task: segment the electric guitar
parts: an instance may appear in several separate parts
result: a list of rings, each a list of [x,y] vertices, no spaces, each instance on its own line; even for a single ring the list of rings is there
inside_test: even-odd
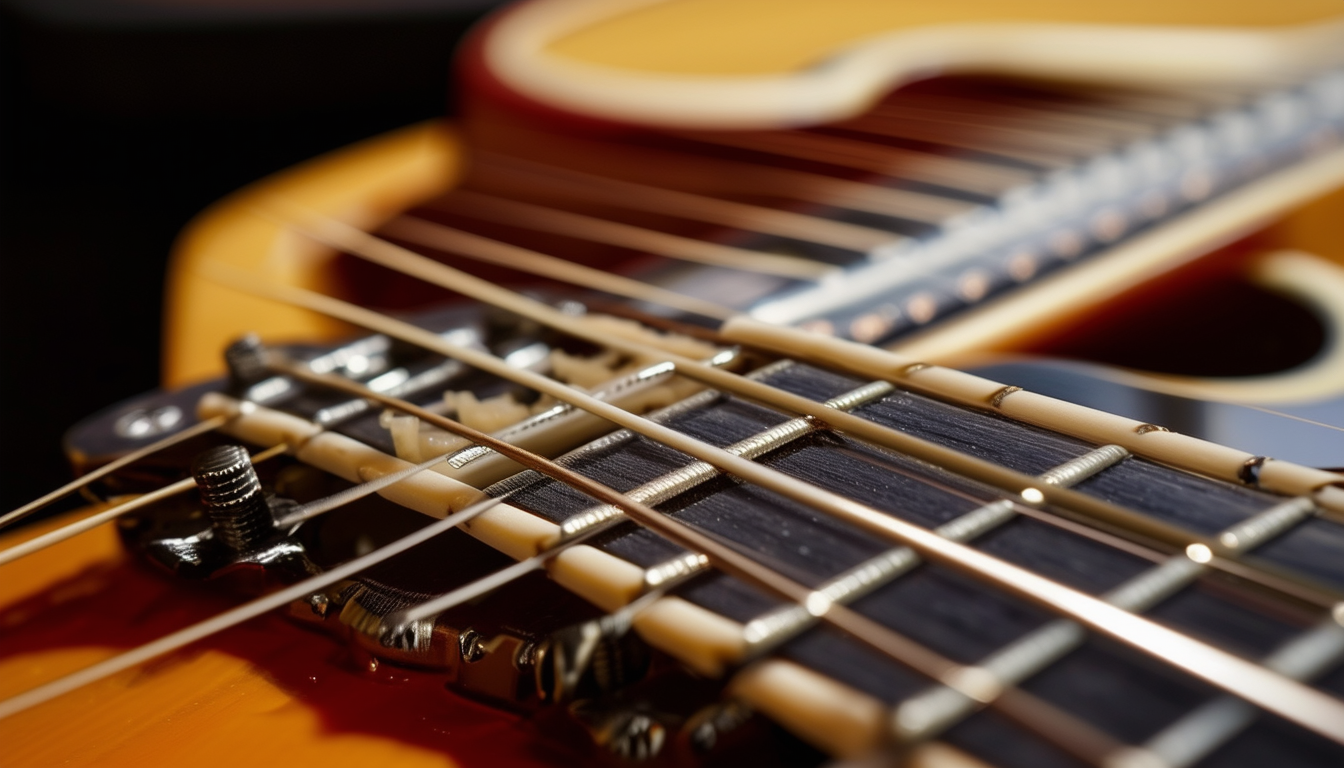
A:
[[[1336,765],[1344,752],[1343,487],[1340,412],[1344,91],[1340,14],[1332,2],[1222,8],[1211,15],[1146,3],[1112,13],[1047,2],[1004,12],[976,5],[720,3],[529,2],[486,22],[460,54],[466,102],[460,126],[414,125],[262,181],[209,209],[182,235],[168,280],[165,389],[91,417],[66,438],[92,508],[8,533],[1,553],[0,697],[6,764],[282,764],[822,763],[831,758],[933,764]],[[1130,370],[1033,361],[1032,355],[1070,353]]]

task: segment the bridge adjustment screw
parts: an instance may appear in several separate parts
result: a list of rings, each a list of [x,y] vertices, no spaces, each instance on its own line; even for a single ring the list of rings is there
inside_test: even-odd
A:
[[[202,501],[211,521],[216,535],[230,548],[236,551],[249,550],[266,539],[274,529],[273,516],[261,488],[260,483],[247,451],[237,445],[223,445],[211,449],[199,455],[193,464],[192,473],[199,487]]]
[[[229,372],[230,386],[234,391],[241,392],[269,376],[265,358],[265,347],[256,334],[248,334],[233,342],[224,350],[224,357]]]

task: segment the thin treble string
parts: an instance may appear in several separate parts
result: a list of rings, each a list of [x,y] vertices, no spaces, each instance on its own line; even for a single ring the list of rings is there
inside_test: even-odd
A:
[[[393,237],[420,245],[450,252],[466,258],[552,279],[570,284],[640,301],[646,301],[722,321],[737,314],[737,310],[715,303],[665,289],[641,281],[604,271],[425,220],[402,217],[386,224],[381,230]]]
[[[699,134],[682,136],[698,143],[765,153],[788,158],[812,161],[900,178],[993,197],[1035,180],[1036,172],[978,160],[954,158],[943,155],[820,134],[797,131],[795,132]]]
[[[202,421],[170,436],[131,452],[80,477],[53,491],[0,517],[0,530],[57,500],[94,482],[132,463],[177,444],[214,430],[226,423],[228,419],[223,416]]]
[[[1140,558],[1155,562],[1166,560],[1172,554],[1125,539],[1095,527],[1078,522],[1048,509],[1041,509],[1022,503],[1014,498],[1002,499],[1009,503],[1014,514],[1029,518]],[[932,477],[922,476],[903,467],[882,465],[884,469],[915,480],[953,496],[980,505],[995,503]]]
[[[592,287],[607,293],[724,320],[737,315],[737,311],[721,305],[705,302],[703,307],[687,305],[686,300],[699,301],[678,293],[661,290],[642,282],[619,277],[560,258],[510,245],[461,230],[410,217],[401,217],[384,226],[382,231],[402,240],[507,267],[514,270],[557,280],[581,287]],[[1236,400],[1215,399],[1210,401],[1247,408],[1327,429],[1344,432],[1344,426],[1335,425]],[[501,204],[516,205],[515,213],[525,213],[533,210],[545,213],[565,213],[500,199]],[[1097,371],[1098,377],[1117,383],[1125,383],[1125,377],[1117,372]],[[523,227],[531,226],[525,220],[508,222]],[[578,228],[571,233],[574,237],[585,237]],[[491,220],[508,221],[502,216]]]
[[[511,369],[495,356],[456,345],[422,329],[320,294],[280,285],[259,285],[224,265],[213,264],[200,267],[208,277],[238,290],[327,314],[454,358],[492,374],[552,396],[706,462],[726,472],[909,547],[927,559],[937,561],[1056,612],[1339,743],[1344,743],[1344,702],[1218,648],[1182,634],[1028,570],[940,536],[935,533],[695,439],[677,431],[635,415],[533,372]],[[669,521],[655,513],[650,519],[630,517],[662,534]],[[702,536],[686,547],[710,555],[701,545]],[[615,504],[629,512],[631,504]]]
[[[544,166],[544,174],[536,170],[538,164],[498,155],[481,153],[480,158],[489,165],[492,181],[497,177],[523,176],[522,188],[532,190],[543,187],[562,190],[567,198],[721,225],[864,253],[880,246],[902,241],[904,237],[887,231],[810,215],[742,203],[591,174],[553,166]]]
[[[15,561],[147,506],[191,489],[196,486],[195,478],[188,477],[153,491],[114,505],[103,511],[75,521],[0,552],[0,566]],[[288,446],[282,443],[251,456],[254,466],[286,451]]]
[[[581,149],[590,171],[612,177],[654,182],[661,187],[704,191],[713,190],[715,194],[761,196],[793,200],[801,203],[852,209],[934,226],[965,214],[978,204],[940,194],[893,187],[789,169],[779,166],[726,160],[721,158],[605,144],[584,144]],[[492,166],[502,162],[521,172],[544,178],[555,174],[557,166],[486,152],[477,151],[474,156]]]
[[[1215,570],[1234,571],[1238,577],[1285,596],[1329,611],[1344,603],[1344,594],[1263,562],[1252,566],[1234,563],[1239,553],[1187,529],[1058,485],[1040,484],[1039,479],[747,378],[618,334],[620,329],[592,326],[583,318],[565,314],[545,304],[423,256],[345,224],[276,201],[274,208],[286,209],[293,229],[315,240],[402,273],[517,314],[574,337],[639,358],[654,356],[675,364],[678,374],[727,392],[785,411],[809,416],[827,427],[930,463],[1003,490],[1010,494],[1052,506],[1066,514],[1106,525],[1143,543],[1161,542],[1173,551],[1187,551],[1194,545],[1213,555],[1204,563]],[[321,295],[276,286],[261,289],[218,266],[208,267],[219,280],[242,290],[301,305],[325,313],[356,313],[363,319],[350,322],[380,329],[388,324],[388,318]],[[398,325],[404,332],[424,333],[404,323]],[[432,349],[435,341],[415,342]],[[507,380],[514,373],[502,373]]]
[[[445,461],[458,451],[454,449],[420,463],[330,495],[326,497],[294,507],[276,521],[276,527],[285,528],[311,520],[321,515],[359,500]]]
[[[620,492],[546,458],[391,395],[374,391],[362,384],[333,375],[316,373],[273,353],[267,356],[268,369],[301,381],[364,397],[412,416],[495,451],[516,462],[605,503],[619,507],[635,522],[690,550],[704,554],[716,568],[785,599],[805,606],[809,612],[883,655],[989,706],[1083,759],[1099,764],[1125,747],[1082,721],[1020,690],[986,683],[983,676],[845,607],[767,567],[713,537],[666,516]],[[396,643],[413,624],[489,592],[539,568],[562,551],[602,532],[596,529],[558,543],[544,551],[431,600],[384,618],[383,642]]]
[[[814,281],[839,272],[841,268],[800,257],[760,252],[666,233],[625,223],[571,212],[562,209],[517,201],[485,193],[459,189],[432,204],[434,209],[489,222],[656,254],[668,258],[701,263],[747,272]]]
[[[489,498],[323,574],[313,577],[273,594],[253,601],[119,655],[0,702],[0,720],[147,661],[200,640],[308,596],[376,564],[386,560],[476,517],[503,501],[505,496]]]
[[[1206,402],[1246,408],[1270,415],[1280,417],[1332,431],[1344,432],[1344,426],[1285,412],[1250,402],[1218,397],[1216,393],[1212,396],[1201,395],[1200,399]],[[1135,374],[1122,370],[1117,370],[1104,366],[1096,366],[1087,368],[1087,375],[1110,383],[1132,388],[1145,389],[1143,382],[1135,382]],[[1016,361],[1031,364],[1034,358],[1012,358]],[[972,365],[993,362],[992,358],[985,361],[972,361]],[[1164,394],[1163,390],[1159,388],[1152,391]]]

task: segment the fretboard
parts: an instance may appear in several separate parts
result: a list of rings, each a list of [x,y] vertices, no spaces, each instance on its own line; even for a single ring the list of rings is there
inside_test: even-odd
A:
[[[1143,748],[1171,764],[1252,765],[1262,753],[1291,751],[1302,764],[1333,765],[1340,750],[1136,649],[1083,628],[962,570],[924,561],[912,551],[761,487],[733,479],[647,438],[618,430],[568,451],[559,462],[741,549],[769,567],[969,668],[984,668],[1005,685],[1016,685],[1119,742]],[[465,447],[442,473],[461,478],[504,477],[486,490],[508,502],[470,525],[469,532],[514,557],[527,557],[539,544],[600,532],[553,561],[551,577],[605,610],[615,610],[641,591],[679,585],[633,618],[644,640],[703,674],[728,677],[727,691],[828,750],[844,754],[937,737],[997,765],[1071,764],[1072,756],[961,694],[820,626],[810,612],[708,567],[706,560],[626,521],[619,511],[529,471],[516,474],[489,451]],[[1249,588],[1183,550],[1134,530],[1080,518],[1064,509],[1026,505],[977,480],[708,389],[653,413],[654,420],[1135,613],[1338,697],[1343,691],[1344,634],[1325,606]],[[1179,470],[1125,450],[1035,427],[986,411],[784,360],[760,369],[751,378],[931,442],[1106,502],[1195,540],[1213,540],[1242,564],[1329,594],[1344,591],[1344,528],[1311,498],[1280,495]],[[277,376],[253,385],[247,396],[263,405],[238,410],[236,401],[213,394],[203,412],[233,415],[230,432],[252,443],[302,436],[298,457],[353,481],[405,465],[435,443],[434,430],[415,425],[418,442],[389,438],[386,421],[365,407]],[[487,395],[492,385],[439,358],[404,359],[384,338],[375,337],[312,357],[312,369],[341,372],[417,402],[435,403],[444,389],[472,386]],[[442,515],[447,478],[423,473],[391,497],[400,503]],[[526,443],[549,429],[582,440],[575,414],[561,407],[499,433]],[[666,379],[667,369],[637,374],[604,390],[614,400]],[[483,337],[457,314],[438,319],[437,329],[458,340]],[[377,631],[377,600],[360,611],[365,631]]]
[[[1301,165],[1334,146],[1344,125],[1344,73],[1334,71],[1278,88],[1215,88],[1173,91],[1083,88],[953,79],[905,88],[887,97],[864,116],[841,124],[768,132],[610,136],[483,120],[473,128],[473,162],[461,188],[412,214],[418,218],[600,268],[636,259],[632,272],[646,282],[758,317],[874,344],[886,343],[1209,206],[1280,169]],[[387,234],[415,246],[475,258],[474,249],[414,218],[390,224]]]

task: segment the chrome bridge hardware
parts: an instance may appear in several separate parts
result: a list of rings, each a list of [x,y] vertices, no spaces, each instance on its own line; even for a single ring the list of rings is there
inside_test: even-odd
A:
[[[614,623],[542,575],[522,579],[468,605],[412,624],[398,645],[390,647],[380,642],[379,627],[384,616],[429,598],[422,590],[446,583],[440,574],[445,558],[460,555],[459,547],[475,548],[475,542],[455,540],[446,545],[431,545],[375,572],[335,586],[291,607],[291,616],[345,638],[373,659],[444,672],[448,686],[460,693],[516,709],[531,709],[544,704],[608,696],[642,678],[650,667],[650,651],[623,623]]]
[[[793,737],[741,700],[723,697],[718,686],[681,670],[666,669],[625,691],[604,699],[586,699],[540,713],[539,725],[553,737],[587,743],[595,762],[620,766],[638,764],[665,766],[743,765],[815,765],[824,758],[819,752]]]
[[[650,664],[650,651],[623,623],[613,623],[590,605],[537,573],[458,609],[415,624],[399,647],[383,646],[378,633],[383,616],[484,575],[508,559],[464,534],[449,534],[290,606],[290,615],[304,623],[316,625],[342,638],[372,665],[389,663],[441,672],[449,689],[514,709],[607,696],[642,678]],[[292,583],[364,553],[427,523],[429,519],[377,497],[367,497],[329,514],[291,527],[276,524],[297,502],[325,496],[346,484],[296,461],[266,467],[259,478],[243,448],[232,444],[213,447],[200,454],[194,467],[204,504],[185,498],[158,504],[124,520],[121,533],[129,546],[181,577],[216,580],[256,593],[276,583]],[[268,488],[295,498],[278,498]]]
[[[176,503],[158,505],[122,521],[123,536],[155,562],[178,575],[190,578],[245,580],[254,591],[269,581],[291,582],[319,572],[319,567],[309,558],[306,546],[289,531],[277,526],[277,522],[295,503],[265,492],[247,451],[239,445],[225,444],[208,449],[197,456],[191,469],[199,490],[199,504],[193,502],[190,495]]]

